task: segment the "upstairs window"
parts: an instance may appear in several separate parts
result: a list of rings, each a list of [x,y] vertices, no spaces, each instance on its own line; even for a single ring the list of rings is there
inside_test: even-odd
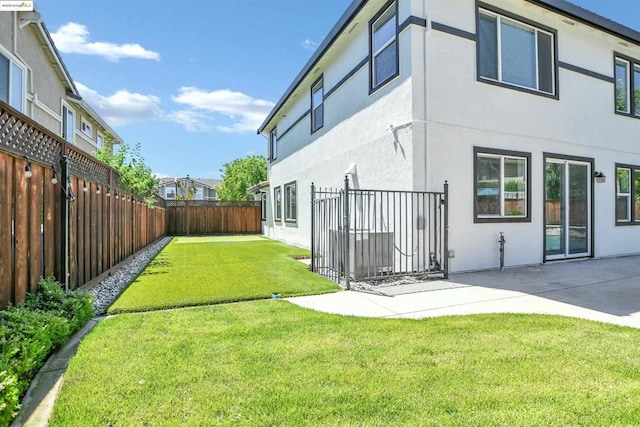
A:
[[[274,129],[270,132],[269,141],[269,157],[271,161],[275,160],[277,157],[277,131],[278,130]]]
[[[616,112],[640,117],[640,63],[629,58],[619,56],[615,56],[615,104]]]
[[[370,83],[372,91],[383,85],[395,77],[399,74],[398,61],[397,22],[396,4],[394,2],[380,12],[373,20],[370,25]]]
[[[616,204],[615,208],[617,224],[640,224],[640,166],[624,165],[616,164]]]
[[[312,133],[318,130],[323,127],[324,123],[324,106],[323,102],[324,100],[323,79],[322,77],[315,82],[311,89],[311,131]]]
[[[84,119],[81,119],[81,129],[82,133],[91,138],[92,136],[92,127],[90,123]]]
[[[96,144],[97,142],[97,147],[100,148],[104,146],[104,138],[103,134],[99,133],[97,133]]]
[[[17,110],[24,113],[24,95],[25,91],[24,84],[25,79],[24,78],[25,72],[24,68],[0,53],[0,100],[10,105]]]
[[[533,25],[509,18],[488,10],[480,9],[478,19],[478,34],[477,47],[479,80],[498,83],[526,89],[546,94],[555,95],[555,34],[549,30],[544,30]]]

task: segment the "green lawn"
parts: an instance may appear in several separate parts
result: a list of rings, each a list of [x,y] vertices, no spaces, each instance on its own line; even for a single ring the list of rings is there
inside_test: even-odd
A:
[[[52,426],[303,425],[499,425],[504,426],[637,425],[640,415],[640,358],[638,354],[639,330],[556,316],[500,314],[415,320],[370,319],[332,315],[307,310],[281,300],[265,300],[178,310],[118,315],[100,322],[82,342],[76,356],[72,359],[51,422]]]
[[[291,257],[297,255],[308,255],[309,251],[257,236],[222,236],[218,237],[175,237],[114,303],[109,309],[109,313],[140,311],[267,298],[278,292],[283,297],[333,292],[339,289],[336,284],[308,271],[307,266]]]

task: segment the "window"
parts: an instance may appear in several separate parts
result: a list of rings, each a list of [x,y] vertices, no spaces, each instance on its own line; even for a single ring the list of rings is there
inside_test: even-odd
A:
[[[284,186],[285,196],[285,221],[295,222],[297,218],[296,199],[296,182],[292,182]]]
[[[636,166],[616,164],[616,224],[640,224],[640,166]]]
[[[278,130],[274,129],[270,132],[269,143],[269,156],[272,161],[276,159],[277,157],[277,131]]]
[[[275,220],[280,221],[281,219],[281,207],[282,203],[281,194],[281,189],[282,188],[278,187],[274,189],[274,207],[275,211],[274,214]]]
[[[24,68],[0,53],[0,100],[7,103],[20,112],[24,112],[24,95],[25,91],[24,84],[25,79],[24,78],[25,72]]]
[[[640,62],[635,61],[625,57],[615,56],[615,104],[616,112],[640,117]]]
[[[201,187],[197,187],[199,188],[196,188],[195,194],[193,198],[195,200],[204,200],[203,192],[203,188]]]
[[[62,137],[70,143],[74,143],[75,139],[74,137],[75,129],[75,112],[65,104],[63,104],[62,109]]]
[[[263,192],[261,194],[261,219],[262,221],[266,221],[267,211],[267,193]]]
[[[395,1],[374,18],[370,24],[370,85],[372,91],[386,83],[395,77],[399,74],[398,60],[397,26],[396,7]]]
[[[474,165],[475,222],[504,222],[513,221],[526,222],[530,221],[530,153],[524,153],[511,151],[483,149],[474,147],[475,160]]]
[[[82,133],[91,138],[92,136],[92,127],[90,123],[88,122],[83,118],[81,118],[81,129]]]
[[[165,199],[175,199],[176,192],[175,194],[175,188],[167,187],[165,187]]]
[[[98,131],[96,141],[98,149],[99,148],[103,147],[104,143],[104,136],[100,133]]]
[[[324,121],[324,104],[323,77],[320,77],[312,87],[311,92],[311,131],[312,133],[318,130],[323,127]]]
[[[553,95],[555,94],[555,45],[554,41],[555,33],[551,30],[543,30],[537,27],[498,14],[481,8],[478,15],[478,34],[477,47],[479,80],[500,83]]]

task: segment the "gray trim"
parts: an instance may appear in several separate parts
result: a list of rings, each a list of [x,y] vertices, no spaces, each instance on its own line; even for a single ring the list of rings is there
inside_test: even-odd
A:
[[[398,32],[399,33],[403,31],[408,27],[411,25],[416,25],[420,27],[426,28],[427,27],[427,23],[426,19],[411,15],[403,22],[399,25]]]
[[[334,86],[324,94],[324,99],[330,98],[329,97],[345,83],[355,75],[363,67],[370,61],[368,56],[362,60]]]
[[[279,140],[280,140],[290,131],[295,127],[311,113],[311,112],[312,111],[308,110],[301,116],[279,136]]]
[[[575,72],[590,77],[614,84],[615,82],[615,78],[604,75],[581,67],[570,64],[560,61],[558,61],[558,65],[560,68]]]
[[[357,15],[368,0],[353,0],[347,9],[317,49],[313,55],[295,78],[291,85],[287,89],[258,129],[257,133],[262,133],[267,126],[284,104],[289,97],[299,86],[313,68],[335,42],[340,35]]]
[[[556,13],[576,20],[582,23],[596,28],[613,35],[633,43],[640,45],[640,32],[637,31],[585,9],[564,0],[525,0],[528,2]]]
[[[431,21],[431,29],[442,32],[459,37],[476,42],[476,34],[472,33],[453,27],[447,25]]]
[[[640,166],[620,163],[615,163],[614,177],[613,181],[615,198],[614,205],[614,218],[615,226],[633,226],[640,225],[640,218],[637,218],[635,214],[635,209],[634,202],[638,196],[639,192],[635,185],[635,171],[640,170]],[[618,194],[617,190],[618,178],[618,168],[629,169],[630,173],[630,204],[631,202],[630,211],[630,219],[627,221],[617,219],[617,200]]]

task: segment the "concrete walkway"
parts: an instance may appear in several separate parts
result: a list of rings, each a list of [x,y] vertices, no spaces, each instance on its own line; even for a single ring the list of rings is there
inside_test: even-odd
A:
[[[554,263],[538,266],[452,275],[449,280],[432,281],[405,285],[375,288],[370,291],[348,291],[315,296],[289,298],[288,301],[303,307],[329,313],[368,317],[407,318],[418,319],[428,317],[490,313],[530,313],[562,315],[640,328],[640,255],[615,258]]]

